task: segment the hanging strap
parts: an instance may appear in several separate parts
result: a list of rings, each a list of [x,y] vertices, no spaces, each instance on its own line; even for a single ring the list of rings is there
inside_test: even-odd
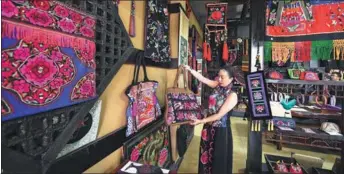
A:
[[[146,64],[144,59],[145,59],[142,52],[139,52],[137,55],[136,59],[136,63],[134,71],[134,78],[132,83],[134,84],[138,83],[139,74],[141,66],[142,65],[144,73],[144,82],[150,81],[149,80],[147,74],[146,68]]]
[[[187,90],[188,89],[186,81],[186,71],[182,69],[184,68],[181,66],[180,66],[177,71],[173,87],[176,88],[178,88],[178,82],[180,73],[184,73],[183,74],[184,88]]]

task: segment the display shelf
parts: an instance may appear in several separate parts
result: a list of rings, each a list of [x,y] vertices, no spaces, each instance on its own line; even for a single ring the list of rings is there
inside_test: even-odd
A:
[[[278,143],[277,146],[278,149],[281,150],[281,145],[284,144],[290,144],[299,145],[329,149],[336,150],[341,150],[341,143],[344,143],[344,137],[340,136],[330,135],[326,133],[319,130],[312,130],[316,133],[315,134],[303,132],[300,127],[296,127],[294,131],[286,131],[280,130],[277,128],[273,131],[264,131],[266,141],[274,142]]]
[[[327,120],[342,120],[342,116],[340,112],[324,114],[322,113],[312,112],[296,111],[291,110],[291,114],[293,117],[302,118],[316,119]]]
[[[344,81],[326,81],[322,80],[314,81],[298,80],[286,79],[279,80],[271,79],[265,79],[266,83],[284,84],[299,85],[323,85],[340,86],[344,86]]]

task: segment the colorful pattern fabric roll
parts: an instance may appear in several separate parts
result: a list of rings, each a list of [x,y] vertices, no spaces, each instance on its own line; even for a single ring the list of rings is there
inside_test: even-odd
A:
[[[95,55],[94,30],[95,19],[69,7],[61,3],[53,1],[13,1],[2,1],[2,33],[1,37],[2,43],[1,61],[2,67],[1,74],[2,109],[2,121],[13,119],[71,105],[86,101],[96,97],[95,72],[96,65],[94,59]]]

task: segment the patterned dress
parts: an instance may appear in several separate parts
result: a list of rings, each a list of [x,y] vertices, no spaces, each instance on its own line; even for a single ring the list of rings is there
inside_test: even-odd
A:
[[[199,169],[198,173],[203,174],[227,174],[232,173],[233,142],[232,138],[232,134],[230,126],[230,119],[227,117],[232,114],[230,112],[225,115],[219,120],[204,125],[202,132],[200,148],[200,152]],[[228,96],[231,92],[232,84],[231,84],[226,87],[217,86],[209,97],[209,115],[215,114],[218,112]]]

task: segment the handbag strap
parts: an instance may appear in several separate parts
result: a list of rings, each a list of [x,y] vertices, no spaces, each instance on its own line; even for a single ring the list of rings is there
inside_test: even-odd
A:
[[[182,69],[184,68],[181,66],[180,66],[177,71],[173,87],[176,88],[178,87],[178,82],[180,73],[184,73],[183,74],[184,87],[187,91],[188,88],[187,86],[188,86],[186,82],[186,71]]]
[[[132,83],[133,84],[139,83],[138,82],[139,74],[141,66],[142,65],[144,73],[144,81],[149,81],[147,74],[146,67],[146,65],[143,54],[140,51],[137,55],[136,62],[134,70],[134,77]]]

